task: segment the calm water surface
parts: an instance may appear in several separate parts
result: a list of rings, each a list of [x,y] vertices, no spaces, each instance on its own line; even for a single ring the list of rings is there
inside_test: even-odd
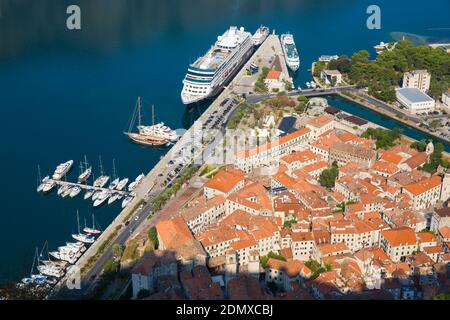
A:
[[[138,94],[143,97],[146,110],[154,103],[158,118],[173,128],[188,128],[204,107],[187,109],[181,104],[179,96],[187,65],[205,52],[216,38],[230,25],[243,26],[253,32],[262,23],[281,33],[287,31],[295,35],[302,63],[301,69],[295,78],[296,85],[309,81],[308,66],[321,54],[350,54],[361,49],[369,49],[380,41],[391,41],[391,32],[406,32],[438,40],[450,40],[449,0],[425,1],[377,1],[382,11],[382,29],[373,31],[365,27],[367,6],[373,3],[365,0],[307,1],[179,1],[87,0],[83,1],[25,0],[2,0],[0,4],[0,130],[2,148],[0,159],[2,183],[0,187],[2,206],[0,213],[0,282],[21,277],[28,274],[35,246],[41,246],[46,239],[53,249],[69,240],[76,227],[76,210],[80,211],[81,221],[94,212],[101,226],[105,227],[120,211],[120,204],[93,210],[91,203],[80,199],[60,199],[54,193],[47,196],[36,194],[37,165],[44,174],[50,174],[58,163],[71,159],[79,161],[85,154],[94,165],[98,176],[98,156],[102,157],[105,170],[111,174],[113,158],[119,175],[133,178],[142,171],[148,172],[165,151],[143,148],[128,142],[122,133],[128,126],[128,122]],[[82,10],[82,31],[70,32],[65,28],[66,8],[70,4],[79,4]],[[357,108],[345,102],[332,100],[331,104],[346,104],[348,108]],[[75,168],[68,179],[75,179],[77,172]],[[410,19],[420,13],[421,19]],[[144,116],[150,122],[149,112]]]

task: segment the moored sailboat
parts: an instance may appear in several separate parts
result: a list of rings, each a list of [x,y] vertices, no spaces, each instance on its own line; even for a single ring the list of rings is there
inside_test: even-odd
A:
[[[97,235],[101,234],[101,231],[96,229],[95,226],[95,218],[93,213],[92,218],[92,228],[86,227],[83,230],[86,234]]]
[[[142,125],[141,118],[141,99],[142,98],[138,97],[137,105],[133,113],[128,131],[129,132],[124,132],[133,142],[144,145],[151,146],[158,146],[165,145],[171,142],[176,140],[178,136],[177,136],[175,132],[171,130],[162,123],[155,125],[154,120],[154,107],[152,107],[152,126],[146,126]],[[137,107],[138,129],[139,133],[133,133],[132,128],[134,125],[136,118],[136,109]]]
[[[85,162],[84,164],[85,166],[83,171],[83,162],[80,163],[80,174],[78,177],[78,183],[83,183],[91,176],[92,172],[92,166],[89,166],[88,162],[87,161],[86,154],[85,157]]]

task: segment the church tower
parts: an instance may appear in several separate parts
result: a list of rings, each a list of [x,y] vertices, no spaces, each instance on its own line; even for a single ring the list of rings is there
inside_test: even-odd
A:
[[[434,151],[434,145],[432,141],[430,140],[431,141],[427,144],[426,149],[426,153],[429,157]]]
[[[440,200],[444,202],[448,200],[450,197],[450,171],[448,170],[447,170],[444,175],[442,183],[441,195]]]

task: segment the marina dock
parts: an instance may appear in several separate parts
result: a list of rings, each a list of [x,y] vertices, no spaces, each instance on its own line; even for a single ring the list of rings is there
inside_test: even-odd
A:
[[[53,181],[57,186],[61,186],[78,187],[84,190],[88,190],[92,189],[96,191],[107,191],[113,194],[119,194],[123,196],[127,196],[130,192],[111,189],[102,187],[95,187],[90,185],[65,181],[49,179],[48,181]]]
[[[125,220],[135,213],[136,206],[144,200],[148,200],[157,197],[166,188],[160,185],[166,180],[168,175],[173,169],[169,162],[178,159],[177,155],[187,147],[195,149],[190,156],[189,162],[185,163],[184,167],[192,165],[196,159],[203,158],[219,144],[222,139],[215,139],[220,136],[221,131],[225,126],[229,118],[238,107],[238,103],[234,104],[222,120],[203,128],[208,119],[222,113],[225,107],[223,103],[227,98],[230,102],[239,96],[253,91],[253,82],[247,75],[247,70],[252,62],[260,65],[259,59],[264,58],[268,63],[275,53],[278,55],[282,71],[285,75],[289,75],[279,39],[277,35],[269,35],[267,39],[259,46],[250,58],[238,72],[234,78],[215,99],[205,111],[150,171],[141,182],[134,192],[136,196],[117,216],[95,242],[87,250],[75,264],[69,268],[66,276],[61,279],[55,287],[51,295],[57,294],[66,284],[72,282],[70,268],[76,273],[83,268],[91,258],[97,255],[99,249],[120,227],[120,232],[110,244],[117,243],[123,246],[129,237],[139,232],[143,227],[153,223],[152,220],[145,219],[150,215],[150,205],[145,206],[136,223],[123,227]],[[82,275],[81,286],[83,291],[89,290],[94,280],[102,270],[102,265],[112,254],[108,251],[103,254],[96,263],[86,274]],[[193,142],[201,136],[201,131],[210,131],[214,136],[202,145],[196,147]],[[78,298],[81,293],[72,291],[66,294],[66,298]],[[177,175],[170,180],[176,180]]]

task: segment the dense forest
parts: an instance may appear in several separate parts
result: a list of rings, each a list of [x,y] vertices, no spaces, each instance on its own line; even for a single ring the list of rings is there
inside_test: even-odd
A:
[[[330,61],[327,68],[337,70],[347,75],[350,82],[354,84],[368,86],[369,93],[379,99],[390,102],[395,100],[395,86],[400,86],[401,84],[404,72],[421,69],[427,69],[431,74],[431,84],[429,94],[433,97],[437,99],[450,87],[450,54],[438,48],[436,49],[426,45],[415,45],[406,40],[398,42],[393,51],[386,51],[379,54],[375,60],[370,60],[370,55],[368,51],[364,50],[357,52],[350,58],[344,55],[339,57],[339,59]]]

